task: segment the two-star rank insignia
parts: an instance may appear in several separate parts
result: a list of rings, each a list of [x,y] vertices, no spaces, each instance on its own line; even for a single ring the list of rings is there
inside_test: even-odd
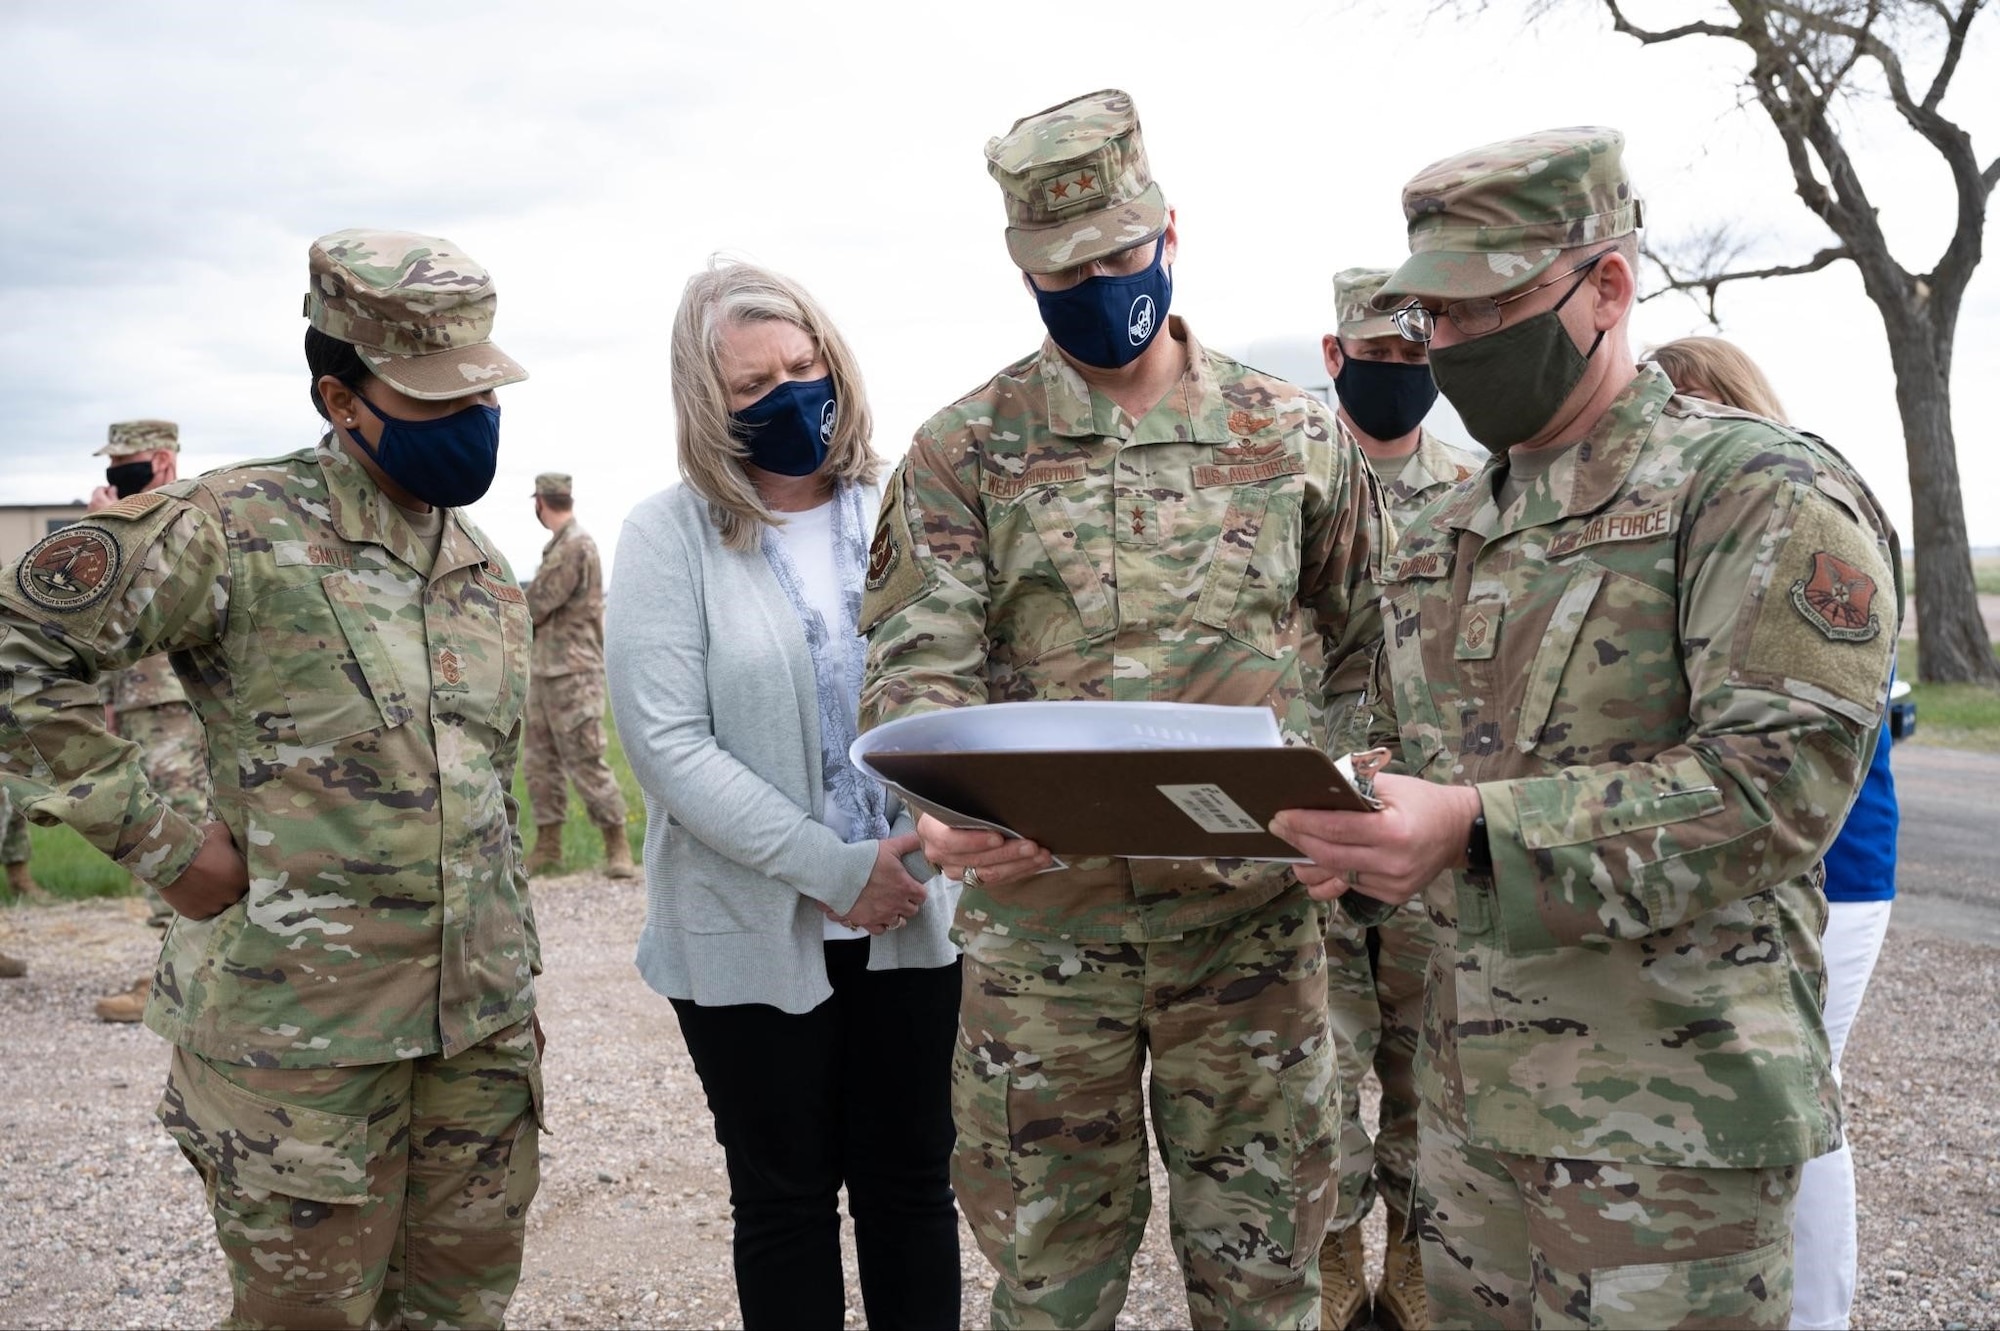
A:
[[[1051,209],[1072,207],[1076,204],[1101,198],[1103,191],[1101,173],[1091,167],[1068,171],[1041,182],[1044,204]]]

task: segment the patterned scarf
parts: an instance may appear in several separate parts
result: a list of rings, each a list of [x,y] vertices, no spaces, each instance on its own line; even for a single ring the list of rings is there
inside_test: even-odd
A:
[[[849,748],[857,736],[857,709],[867,647],[858,630],[868,537],[864,521],[862,487],[851,483],[838,483],[834,503],[832,552],[840,595],[841,622],[830,629],[820,612],[808,604],[802,580],[778,529],[767,526],[762,536],[762,551],[802,626],[813,664],[821,733],[823,785],[827,799],[845,811],[850,822],[849,843],[888,837],[885,792],[879,784],[852,766],[848,759]]]

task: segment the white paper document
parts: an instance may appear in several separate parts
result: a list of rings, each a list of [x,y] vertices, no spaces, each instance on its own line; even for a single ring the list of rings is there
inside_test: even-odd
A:
[[[850,762],[872,772],[867,756],[879,752],[995,752],[1055,750],[1126,750],[1283,747],[1283,740],[1274,713],[1264,707],[1149,702],[1039,701],[993,704],[935,711],[890,722],[858,738],[850,749]]]

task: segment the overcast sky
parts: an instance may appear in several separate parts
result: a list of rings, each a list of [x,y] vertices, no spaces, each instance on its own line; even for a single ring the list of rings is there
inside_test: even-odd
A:
[[[1467,146],[1554,125],[1618,125],[1657,239],[1736,218],[1761,262],[1796,262],[1828,239],[1794,196],[1774,135],[1757,111],[1737,109],[1740,61],[1729,43],[1647,48],[1615,35],[1587,0],[1529,31],[1510,0],[1475,22],[1423,17],[1420,0],[1215,4],[525,3],[13,3],[0,8],[0,421],[0,499],[65,502],[100,484],[105,425],[147,415],[181,422],[184,473],[310,445],[317,436],[300,348],[306,248],[317,234],[357,225],[446,235],[494,271],[501,294],[496,337],[534,376],[506,391],[499,481],[472,512],[527,578],[544,541],[526,498],[538,470],[574,472],[580,516],[609,553],[626,510],[674,480],[668,329],[683,281],[720,249],[791,273],[822,297],[860,355],[885,456],[898,457],[921,420],[1039,342],[1040,325],[1001,244],[1002,208],[981,149],[1017,117],[1105,85],[1134,94],[1154,169],[1181,219],[1174,307],[1206,342],[1286,371],[1331,323],[1330,274],[1348,265],[1393,265],[1405,252],[1400,185],[1426,163]],[[1881,325],[1850,265],[1814,276],[1726,288],[1723,331],[1762,360],[1797,422],[1826,436],[1862,468],[1908,533],[1907,473]],[[1975,279],[1958,333],[1955,411],[1972,541],[1999,545],[2000,254]],[[1935,159],[1878,107],[1857,111],[1854,142],[1871,191],[1907,266],[1928,269],[1950,228],[1950,186]],[[2000,16],[1986,18],[1945,105],[1988,158],[2000,153]],[[1671,296],[1640,307],[1640,344],[1708,329],[1693,304]],[[1701,0],[1638,0],[1638,13],[1675,22],[1714,7]]]

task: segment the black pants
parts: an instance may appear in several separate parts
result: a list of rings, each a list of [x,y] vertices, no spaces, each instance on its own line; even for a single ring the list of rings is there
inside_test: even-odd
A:
[[[725,1152],[735,1225],[732,1253],[745,1331],[767,1328],[841,1329],[845,1305],[839,1247],[838,1189],[845,1183],[855,1227],[863,1305],[870,1331],[937,1331],[960,1323],[960,1273],[957,1218],[948,1175],[954,1135],[950,1105],[950,1064],[956,1035],[961,965],[924,970],[867,971],[867,940],[826,942],[825,951],[833,996],[807,1014],[791,1015],[767,1005],[704,1006],[672,1000]]]

